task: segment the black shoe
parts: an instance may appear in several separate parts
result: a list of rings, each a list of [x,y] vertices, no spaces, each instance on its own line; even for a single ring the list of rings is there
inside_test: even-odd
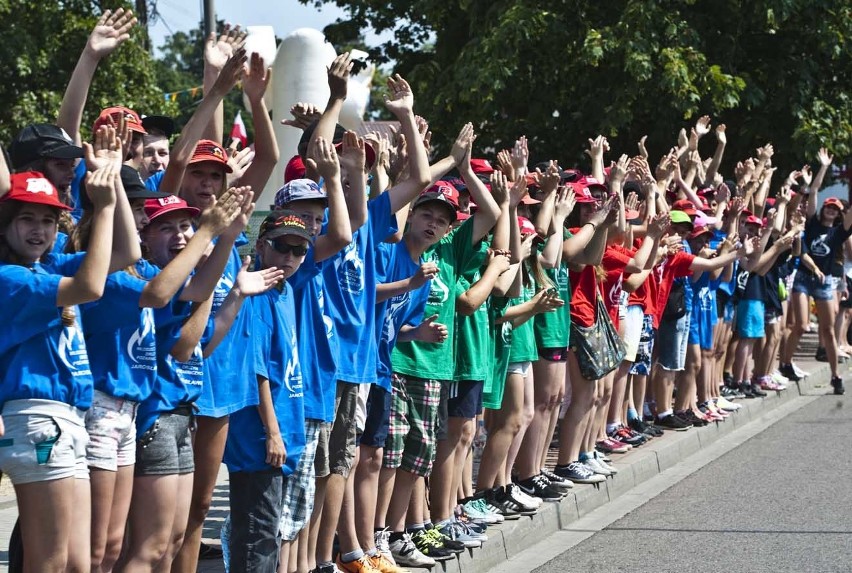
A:
[[[761,389],[761,387],[757,384],[753,383],[750,385],[751,391],[754,397],[766,397],[767,393]]]
[[[696,427],[703,427],[708,425],[710,423],[708,421],[702,418],[697,417],[692,410],[688,410],[681,412],[677,412],[676,415],[686,422]]]
[[[725,398],[729,400],[740,398],[744,397],[738,390],[725,384],[723,384],[720,389],[720,395]]]
[[[823,347],[818,347],[815,354],[815,360],[818,361],[823,362],[827,362],[828,360],[826,349]]]
[[[797,382],[801,380],[801,377],[797,375],[791,364],[781,364],[779,367],[779,372],[785,377],[792,382]]]
[[[199,560],[223,559],[223,552],[221,548],[201,543],[199,550]]]
[[[537,497],[545,501],[558,501],[563,498],[563,494],[547,483],[540,474],[527,479],[515,482],[518,487],[525,493],[530,496]]]
[[[833,393],[836,395],[844,395],[845,389],[843,383],[842,378],[838,377],[833,377],[831,380],[831,385],[834,389]]]
[[[425,529],[414,532],[410,537],[418,551],[436,561],[446,561],[455,557],[455,553],[451,551]]]
[[[744,382],[739,385],[739,391],[743,394],[745,398],[751,399],[756,397],[752,390],[752,386],[749,382]]]
[[[658,435],[657,431],[654,430],[652,425],[644,422],[638,419],[628,420],[628,427],[644,436],[648,440],[652,439]]]
[[[675,430],[676,431],[685,431],[692,427],[692,425],[675,414],[671,414],[664,417],[658,417],[655,422],[656,425],[663,429]]]
[[[731,373],[723,373],[723,381],[724,385],[730,388],[735,388],[736,384]]]
[[[537,513],[537,508],[531,507],[524,504],[515,499],[510,495],[511,491],[509,485],[506,489],[501,488],[497,489],[496,493],[490,503],[496,507],[507,517],[510,515],[519,515],[530,516]]]

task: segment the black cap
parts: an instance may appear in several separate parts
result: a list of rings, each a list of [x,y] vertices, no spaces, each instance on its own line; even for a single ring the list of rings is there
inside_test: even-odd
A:
[[[175,123],[172,118],[165,116],[159,116],[154,115],[150,116],[142,116],[141,121],[142,125],[149,134],[152,135],[162,134],[167,138],[171,137],[175,131]]]
[[[305,158],[307,157],[307,149],[313,134],[319,121],[320,120],[315,120],[305,128],[297,147],[297,151],[300,157]],[[340,124],[336,124],[332,144],[336,145],[342,142],[346,131]]]
[[[20,169],[38,159],[46,158],[74,159],[83,157],[83,149],[75,144],[66,131],[56,125],[48,124],[33,124],[27,126],[20,131],[10,145],[9,149],[12,165],[15,169]]]
[[[146,188],[138,171],[132,167],[127,165],[122,165],[120,173],[122,183],[128,199],[152,199],[168,197],[170,193],[155,191]]]

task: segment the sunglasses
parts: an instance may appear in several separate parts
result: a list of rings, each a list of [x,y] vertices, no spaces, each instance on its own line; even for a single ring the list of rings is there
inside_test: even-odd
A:
[[[308,247],[299,245],[293,245],[277,240],[266,240],[266,242],[270,248],[281,254],[287,254],[291,253],[295,256],[305,256],[308,250]]]

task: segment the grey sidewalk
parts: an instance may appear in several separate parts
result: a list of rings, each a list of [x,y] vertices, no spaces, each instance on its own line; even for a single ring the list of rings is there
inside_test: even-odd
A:
[[[811,376],[805,381],[783,393],[772,393],[765,399],[739,400],[744,407],[726,422],[682,432],[672,432],[628,453],[614,458],[619,474],[598,487],[578,485],[561,503],[546,503],[537,515],[490,528],[488,532],[489,540],[481,550],[463,554],[457,559],[445,563],[435,569],[436,573],[448,571],[463,571],[467,573],[484,573],[597,508],[619,497],[662,472],[771,411],[803,395],[830,393],[828,365],[805,360],[803,356],[796,356],[801,367],[811,372]],[[214,494],[212,508],[204,529],[204,540],[218,546],[219,529],[227,513],[228,503],[228,478],[223,466]],[[7,571],[7,556],[8,540],[17,515],[13,494],[5,480],[0,489],[0,572]],[[222,563],[215,561],[207,561],[200,564],[198,572],[217,573],[223,571]],[[813,350],[803,348],[811,357]]]

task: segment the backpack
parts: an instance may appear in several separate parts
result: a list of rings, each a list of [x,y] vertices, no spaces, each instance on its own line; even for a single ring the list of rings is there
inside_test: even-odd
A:
[[[666,320],[676,320],[681,318],[686,315],[685,292],[684,284],[680,281],[675,281],[672,287],[665,307],[663,311],[662,318]]]

